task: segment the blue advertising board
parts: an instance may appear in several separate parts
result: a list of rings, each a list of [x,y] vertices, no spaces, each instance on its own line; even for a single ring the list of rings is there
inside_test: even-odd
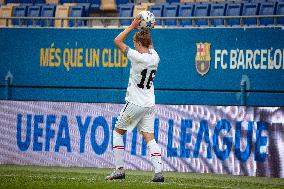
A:
[[[284,106],[284,31],[280,28],[212,28],[208,29],[156,29],[152,31],[154,46],[161,59],[155,81],[157,104],[193,104],[226,105],[279,106]],[[25,100],[75,101],[84,102],[106,102],[123,103],[125,92],[128,82],[129,70],[131,63],[114,45],[113,40],[122,29],[61,29],[31,28],[0,28],[0,67],[0,84],[1,88],[0,99]],[[125,41],[133,49],[132,39],[134,32]]]
[[[157,105],[154,126],[155,140],[160,144],[162,155],[162,171],[213,173],[253,176],[279,177],[284,179],[284,151],[284,123],[284,107],[260,107],[226,106],[188,105]],[[35,165],[48,166],[83,167],[114,168],[114,162],[112,139],[112,132],[115,126],[119,113],[124,104],[97,103],[59,102],[27,101],[12,101],[0,100],[0,164]],[[127,131],[123,138],[125,149],[125,169],[152,171],[149,150],[138,129]]]

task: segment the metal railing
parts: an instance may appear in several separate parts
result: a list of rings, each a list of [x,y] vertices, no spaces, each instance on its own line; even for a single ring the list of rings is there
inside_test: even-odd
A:
[[[132,20],[134,17],[1,17],[0,22],[2,22],[2,26],[0,23],[0,27],[19,27],[28,26],[27,21],[31,22],[28,27],[36,27],[36,26],[40,27],[42,26],[41,22],[39,25],[36,23],[45,21],[46,23],[44,27],[69,27],[69,21],[75,22],[73,27],[94,27],[98,26],[103,27],[108,27],[112,26],[119,27],[125,27],[119,23],[123,20]],[[261,27],[267,27],[260,24],[260,19],[267,18],[273,18],[273,24],[268,26],[279,27],[284,27],[278,24],[278,18],[284,18],[284,15],[257,15],[255,16],[219,16],[197,17],[156,17],[156,21],[160,20],[161,24],[156,27],[182,27],[181,20],[191,20],[191,24],[190,24],[185,27],[212,27],[212,20],[217,19],[223,19],[225,24],[220,27],[228,27],[228,19],[239,19],[240,23],[239,27],[249,27],[244,24],[245,19],[256,19],[256,25],[254,26]],[[199,20],[207,20],[207,25],[198,25],[196,22]],[[166,23],[167,20],[172,20],[176,21],[176,25],[172,25],[168,26]],[[18,24],[12,25],[13,21],[18,21]],[[115,21],[118,22],[114,25],[110,21]],[[54,25],[55,21],[59,22]]]

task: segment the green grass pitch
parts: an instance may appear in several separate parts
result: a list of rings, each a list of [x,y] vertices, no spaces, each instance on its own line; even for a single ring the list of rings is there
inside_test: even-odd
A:
[[[126,170],[126,180],[106,181],[103,178],[113,170],[108,169],[88,168],[73,168],[51,167],[27,166],[5,165],[0,165],[0,188],[69,188],[67,189],[76,188],[112,189],[118,188],[129,189],[137,188],[142,189],[171,189],[180,188],[203,189],[225,188],[232,189],[240,188],[259,189],[271,188],[275,189],[280,188],[284,189],[284,178],[251,177],[214,174],[186,173],[169,172],[165,172],[165,183],[154,183],[150,182],[153,172],[137,171]]]

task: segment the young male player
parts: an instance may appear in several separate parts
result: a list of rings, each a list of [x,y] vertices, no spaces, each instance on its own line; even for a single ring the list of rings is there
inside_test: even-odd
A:
[[[126,95],[125,99],[126,103],[119,116],[113,132],[113,149],[116,168],[113,173],[106,177],[106,180],[121,179],[125,179],[124,160],[124,149],[123,136],[127,130],[132,130],[135,126],[141,132],[147,144],[147,147],[151,155],[151,159],[155,173],[152,182],[164,182],[164,178],[162,174],[161,165],[161,149],[154,139],[155,102],[154,89],[153,82],[160,58],[157,53],[153,48],[152,41],[149,31],[140,31],[136,33],[133,38],[133,42],[135,47],[135,50],[128,47],[124,42],[124,41],[130,32],[139,26],[140,20],[136,17],[131,24],[115,38],[114,42],[119,49],[126,55],[131,62],[130,76]]]

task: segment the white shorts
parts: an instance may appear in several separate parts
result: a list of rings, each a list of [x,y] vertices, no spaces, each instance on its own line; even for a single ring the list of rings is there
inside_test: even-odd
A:
[[[143,132],[154,133],[154,127],[155,115],[156,111],[155,110],[155,106],[151,107],[141,107],[136,105],[129,102],[127,102],[124,107],[121,111],[117,121],[115,127],[123,130],[132,131],[136,126],[139,132]]]

